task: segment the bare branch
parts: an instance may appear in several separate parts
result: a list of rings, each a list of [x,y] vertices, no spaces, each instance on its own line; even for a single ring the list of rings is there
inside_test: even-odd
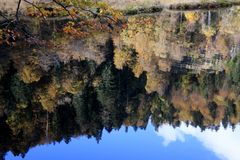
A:
[[[91,13],[93,16],[97,17],[101,18],[99,17],[104,17],[116,23],[116,22],[112,17],[105,15],[99,15],[99,14],[94,12],[89,9],[81,8],[83,7],[77,7],[83,11]]]
[[[65,11],[67,11],[69,16],[71,16],[72,20],[75,21],[75,19],[67,8],[67,6],[65,6],[60,2],[57,1],[59,0],[53,0],[53,2],[54,2],[58,5],[62,7]]]
[[[101,15],[98,13],[93,12],[92,10],[83,8],[79,6],[77,8],[85,12],[88,12],[94,16],[94,17],[99,19],[100,20],[103,18],[109,19],[111,21],[117,24],[119,22],[116,21],[111,17],[107,15]],[[111,24],[109,23],[108,22],[108,26],[112,31],[113,29],[113,28]]]
[[[9,20],[4,14],[0,12],[0,16],[4,18],[5,20],[9,21]]]
[[[27,0],[22,0],[25,2],[31,5],[37,9],[41,14],[43,19],[46,21],[46,17],[45,17],[43,12],[42,12],[41,8],[34,4],[35,3],[30,2]]]
[[[22,0],[19,0],[18,3],[18,5],[16,11],[16,16],[15,14],[16,18],[17,23],[19,20],[19,11],[21,3]]]
[[[0,17],[3,17],[4,18],[4,22],[3,20],[0,25],[3,26],[5,26],[5,28],[8,28],[8,26],[15,23],[17,21],[15,19],[11,19],[9,18],[1,12],[0,13]]]

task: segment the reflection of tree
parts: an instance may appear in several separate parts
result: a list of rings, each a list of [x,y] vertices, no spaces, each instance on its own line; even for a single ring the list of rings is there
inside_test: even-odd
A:
[[[178,121],[174,120],[176,119],[176,112],[177,110],[170,104],[169,103],[165,98],[161,97],[157,94],[154,94],[152,97],[151,102],[151,106],[152,120],[154,124],[156,129],[162,124],[167,123],[174,125],[172,126],[177,126],[178,122]]]
[[[240,55],[236,55],[238,56],[235,56],[232,60],[228,62],[226,69],[228,76],[229,74],[229,79],[230,83],[233,83],[235,87],[236,86],[237,88],[235,89],[239,90],[240,82],[240,72],[239,74],[240,67]]]
[[[47,54],[32,48],[27,54],[17,53],[10,56],[11,60],[0,64],[0,153],[11,151],[16,155],[25,154],[30,148],[39,144],[64,141],[68,143],[72,137],[81,136],[93,137],[98,141],[100,140],[104,129],[110,132],[115,129],[120,129],[122,126],[145,129],[150,119],[153,125],[157,128],[164,123],[168,123],[175,127],[179,126],[182,121],[202,129],[209,128],[217,130],[222,122],[225,128],[230,124],[234,127],[240,120],[239,73],[239,55],[228,61],[222,70],[190,68],[173,68],[178,65],[185,65],[185,63],[195,64],[205,58],[201,59],[196,48],[205,49],[207,38],[211,40],[210,45],[224,43],[232,36],[223,36],[217,29],[214,33],[196,35],[192,33],[203,29],[199,22],[206,18],[203,14],[191,12],[182,15],[181,24],[176,25],[180,19],[179,14],[170,21],[167,17],[172,15],[163,11],[162,17],[143,17],[130,19],[127,28],[122,32],[120,37],[114,37],[113,42],[115,47],[110,40],[108,46],[104,48],[106,39],[100,44],[102,36],[97,40],[88,39],[91,43],[76,42],[82,46],[78,49],[84,48],[80,56],[78,52],[70,54],[68,59],[62,63],[58,61],[56,54],[52,53]],[[104,52],[100,60],[91,54],[95,50]],[[229,43],[225,46],[224,52],[229,53]],[[214,37],[223,39],[214,42]],[[90,50],[84,50],[88,43]],[[218,63],[217,57],[211,63]],[[187,56],[187,61],[182,57]],[[81,58],[73,58],[77,55]]]
[[[11,92],[13,95],[15,100],[16,106],[16,108],[25,108],[29,105],[28,102],[29,104],[29,99],[31,99],[31,91],[30,87],[26,85],[26,84],[21,81],[20,80],[17,76],[13,76],[15,77],[12,77],[11,84]]]
[[[75,107],[76,116],[75,120],[78,125],[80,130],[87,135],[96,137],[97,140],[100,140],[103,127],[101,115],[101,107],[96,98],[96,94],[94,93],[92,89],[89,88],[89,90],[83,92],[78,94],[79,95],[74,96],[73,103],[74,109]]]
[[[150,116],[153,124],[157,129],[161,124],[168,123],[175,127],[179,126],[181,121],[185,122],[202,129],[209,128],[217,130],[221,122],[226,127],[229,123],[233,126],[240,121],[239,91],[235,89],[238,85],[232,75],[238,66],[239,61],[233,59],[226,67],[226,72],[214,73],[202,72],[197,74],[193,72],[171,72],[167,73],[161,72],[156,72],[144,73],[138,78],[136,78],[130,67],[126,66],[120,70],[115,68],[111,59],[107,59],[104,63],[98,65],[92,61],[70,61],[66,64],[62,63],[58,67],[54,67],[54,64],[46,71],[41,64],[39,67],[43,72],[39,81],[29,83],[22,80],[19,74],[18,61],[14,61],[14,65],[9,66],[10,68],[3,76],[0,82],[0,94],[3,110],[0,117],[2,126],[6,127],[3,134],[9,137],[9,143],[0,143],[5,146],[4,152],[11,150],[16,155],[27,152],[29,148],[38,144],[53,142],[59,142],[63,140],[68,144],[73,136],[82,136],[93,137],[98,141],[101,139],[103,128],[110,132],[114,129],[119,129],[123,124],[127,127],[132,126],[136,131],[138,128],[145,129],[149,121]],[[149,94],[146,88],[150,87],[159,89],[162,84],[162,81],[166,81],[164,88],[164,92],[153,92]],[[24,56],[21,61],[24,65]],[[157,75],[149,75],[153,73]]]

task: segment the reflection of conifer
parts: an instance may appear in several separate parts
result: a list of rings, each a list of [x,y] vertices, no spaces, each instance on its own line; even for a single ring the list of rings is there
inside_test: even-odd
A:
[[[6,154],[7,153],[3,151],[2,153],[0,150],[0,158],[1,160],[5,160],[5,158],[4,158]]]
[[[206,127],[204,125],[203,120],[204,122],[204,117],[200,111],[192,111],[192,116],[193,118],[192,125],[196,127],[199,126],[203,132],[204,129],[205,130]]]
[[[90,137],[93,136],[98,140],[100,139],[102,132],[102,123],[100,115],[100,112],[101,108],[97,102],[95,93],[94,93],[92,88],[88,88],[88,89],[78,93],[78,94],[73,97],[73,106],[75,110],[76,114],[75,120],[78,125],[78,126],[81,131],[82,132],[88,134]]]
[[[217,104],[214,102],[210,102],[208,105],[208,106],[210,113],[211,116],[214,120],[216,118],[217,114]]]
[[[225,129],[226,127],[227,129],[228,124],[231,123],[232,123],[232,127],[234,125],[231,121],[231,118],[236,118],[237,116],[236,106],[233,101],[229,101],[228,104],[229,105],[225,108],[225,112],[224,117],[222,121],[222,123]]]
[[[200,77],[199,75],[198,81],[199,85],[199,87],[198,87],[202,95],[206,97],[206,98],[211,97],[215,92],[216,94],[217,90],[221,88],[223,84],[224,77],[224,73],[222,72],[220,73],[202,73]]]
[[[156,128],[157,129],[161,124],[166,123],[172,124],[174,122],[176,110],[172,105],[167,102],[167,100],[162,97],[158,97],[160,96],[158,94],[154,94],[151,100],[151,104],[152,120]]]
[[[70,138],[75,131],[76,127],[75,119],[75,111],[72,107],[66,106],[59,106],[53,114],[54,114],[53,117],[52,125],[54,136],[54,140],[58,141],[59,142],[63,139],[67,140],[68,139]]]
[[[76,123],[80,126],[82,124],[87,123],[84,121],[88,118],[85,117],[88,115],[86,105],[86,103],[84,99],[84,94],[83,96],[82,92],[79,93],[73,97],[73,106],[75,109],[76,115],[76,119],[75,117]]]
[[[100,83],[97,87],[96,90],[97,94],[97,98],[100,103],[103,107],[102,112],[102,118],[105,128],[110,129],[114,122],[113,123],[113,118],[116,117],[118,111],[116,106],[115,105],[116,100],[118,93],[117,87],[113,71],[113,66],[111,63],[107,63],[102,69],[101,74],[101,78],[102,78]]]
[[[239,93],[240,93],[240,71],[239,73],[240,69],[240,54],[236,56],[233,59],[228,62],[227,67],[228,80],[229,84],[230,84],[234,85],[233,89]]]
[[[26,108],[28,105],[30,98],[31,100],[31,96],[30,92],[31,93],[30,89],[26,84],[21,81],[20,80],[17,76],[13,76],[11,80],[11,87],[10,85],[11,92],[14,97],[16,103],[16,107],[19,108]]]

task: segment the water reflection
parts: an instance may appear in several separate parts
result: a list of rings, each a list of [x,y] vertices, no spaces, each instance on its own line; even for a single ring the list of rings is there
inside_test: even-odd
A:
[[[239,127],[236,128],[234,132],[233,132],[231,128],[224,129],[222,125],[218,131],[208,130],[210,129],[206,129],[203,133],[200,128],[196,128],[191,126],[187,127],[186,124],[183,124],[179,127],[174,129],[169,125],[164,125],[160,127],[159,128],[157,132],[159,136],[163,137],[164,141],[163,144],[164,146],[168,146],[172,143],[176,141],[180,141],[184,144],[188,136],[191,136],[195,138],[207,149],[215,153],[220,159],[233,160],[237,160],[239,159],[240,139],[239,135],[240,131]]]
[[[206,130],[202,133],[200,129],[191,126],[187,127],[184,123],[178,128],[174,128],[166,124],[159,127],[158,131],[154,131],[154,127],[150,125],[143,131],[135,132],[133,128],[129,128],[127,134],[124,127],[117,131],[113,131],[110,135],[105,129],[103,132],[103,139],[98,145],[95,140],[90,140],[84,137],[78,138],[71,138],[71,142],[67,144],[64,142],[54,144],[40,146],[31,149],[25,158],[26,160],[37,159],[54,159],[65,160],[70,158],[74,159],[77,157],[87,157],[88,160],[101,159],[110,159],[114,157],[118,160],[132,158],[136,157],[137,154],[140,160],[143,160],[147,158],[155,159],[164,158],[168,158],[174,160],[184,157],[186,159],[194,159],[198,160],[205,159],[217,160],[221,159],[226,160],[238,160],[239,142],[239,126],[233,133],[231,128],[225,129],[221,126],[218,132],[210,130]],[[19,160],[24,158],[19,157],[15,157],[10,153],[8,153],[6,159],[12,159]],[[124,154],[119,154],[119,151],[124,152]],[[234,146],[232,148],[228,146]]]
[[[145,129],[150,121],[161,136],[165,138],[165,145],[172,141],[179,139],[184,142],[185,135],[192,135],[200,140],[217,154],[221,154],[227,158],[236,158],[228,156],[235,155],[235,148],[230,151],[231,155],[224,152],[225,148],[221,149],[221,145],[205,139],[214,134],[214,130],[218,131],[220,138],[236,133],[222,130],[230,125],[233,130],[240,121],[240,57],[239,52],[240,36],[239,28],[240,16],[238,7],[228,8],[229,9],[210,11],[191,11],[181,12],[165,10],[157,14],[128,17],[126,25],[122,30],[115,33],[97,33],[84,39],[74,39],[61,35],[59,39],[52,35],[48,35],[50,45],[38,46],[19,46],[15,49],[1,48],[0,79],[0,154],[3,158],[6,153],[10,151],[15,155],[25,155],[31,147],[42,144],[64,141],[68,143],[72,137],[83,136],[101,141],[103,130],[110,132],[118,130],[123,126],[127,129],[132,126],[134,130]],[[181,122],[186,123],[190,128],[181,126]],[[230,143],[232,139],[225,139]],[[178,129],[169,129],[170,126]]]
[[[162,145],[163,139],[157,135],[152,125],[148,125],[145,131],[141,130],[135,132],[133,128],[129,128],[127,134],[124,127],[117,131],[113,131],[110,135],[105,129],[103,132],[103,140],[98,143],[92,139],[88,139],[84,137],[78,138],[72,138],[70,143],[66,145],[63,141],[60,144],[39,146],[36,148],[31,149],[25,158],[26,160],[37,159],[53,159],[66,160],[70,158],[75,159],[80,157],[84,157],[84,159],[91,160],[97,159],[104,160],[109,160],[113,158],[117,160],[128,159],[133,159],[137,157],[140,160],[144,160],[148,158],[153,159],[162,159],[160,158],[176,160],[180,158],[179,157],[187,159],[193,159],[200,160],[204,159],[208,160],[218,160],[219,158],[213,153],[204,148],[197,140],[188,136],[185,137],[186,139],[185,143],[179,143],[177,142],[169,144],[167,147]],[[8,153],[6,159],[14,159],[18,160],[23,159],[20,157],[15,157],[10,153]],[[187,150],[191,150],[191,152],[186,152]]]

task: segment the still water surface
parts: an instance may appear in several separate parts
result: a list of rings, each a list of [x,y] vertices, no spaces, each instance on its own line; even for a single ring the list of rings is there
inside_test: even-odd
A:
[[[37,27],[43,38],[47,39],[50,45],[38,46],[28,46],[24,45],[14,49],[1,48],[0,73],[0,159],[12,160],[23,159],[30,160],[53,159],[65,160],[70,159],[101,160],[160,159],[177,160],[181,159],[208,160],[240,160],[240,129],[238,125],[240,120],[240,8],[236,6],[229,8],[210,10],[176,11],[164,10],[155,14],[145,14],[128,17],[124,28],[115,32],[95,32],[84,39],[75,39],[64,36],[54,31],[59,24],[52,24],[52,28]]]
[[[26,160],[39,159],[57,159],[61,160],[74,159],[80,159],[93,160],[97,159],[102,160],[114,159],[118,160],[127,159],[137,159],[141,160],[150,159],[154,160],[157,159],[165,159],[178,160],[180,156],[181,159],[210,160],[226,160],[224,159],[238,160],[239,156],[240,142],[239,135],[240,131],[238,127],[234,133],[231,128],[223,129],[222,126],[218,132],[209,130],[201,132],[199,128],[187,127],[184,123],[180,128],[175,129],[168,125],[161,126],[157,131],[150,125],[144,130],[134,131],[131,127],[126,134],[125,128],[122,128],[118,131],[114,131],[110,134],[106,131],[103,132],[103,140],[98,143],[93,139],[87,139],[86,137],[76,138],[72,138],[68,145],[64,142],[53,144],[39,146],[31,149],[25,157]],[[6,159],[20,160],[22,157],[14,157],[11,153],[7,153]]]

